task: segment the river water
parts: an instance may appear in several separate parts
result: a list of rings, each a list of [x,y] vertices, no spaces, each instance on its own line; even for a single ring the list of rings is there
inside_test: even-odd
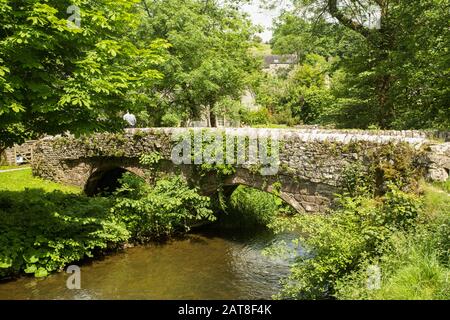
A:
[[[186,238],[159,245],[142,246],[128,249],[85,264],[81,265],[81,290],[68,290],[65,283],[70,275],[64,272],[55,274],[44,279],[25,277],[12,281],[0,283],[0,299],[75,299],[79,300],[102,299],[148,299],[152,300],[181,299],[269,299],[280,290],[279,280],[289,273],[290,258],[276,258],[264,256],[261,250],[278,241],[289,242],[294,238],[293,234],[274,235],[266,230],[207,229],[189,234]]]

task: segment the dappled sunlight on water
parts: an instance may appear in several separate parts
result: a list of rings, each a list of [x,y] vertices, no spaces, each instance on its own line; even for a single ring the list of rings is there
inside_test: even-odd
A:
[[[267,231],[206,230],[189,235],[184,239],[161,245],[151,245],[127,249],[121,252],[81,266],[81,290],[70,290],[66,288],[66,281],[70,275],[63,273],[56,274],[44,279],[25,278],[0,284],[0,299],[78,299],[83,300],[98,299],[269,299],[280,290],[279,280],[289,272],[289,260],[275,259],[263,255],[261,250],[276,241],[293,239],[294,235],[288,234],[275,236]]]

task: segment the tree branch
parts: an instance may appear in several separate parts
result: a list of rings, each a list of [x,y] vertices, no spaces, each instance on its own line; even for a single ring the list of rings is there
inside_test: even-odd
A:
[[[338,8],[337,3],[338,0],[328,0],[328,9],[330,14],[335,18],[343,25],[359,33],[365,37],[367,38],[370,34],[370,30],[360,23],[351,19],[346,17],[342,11]]]
[[[153,17],[151,13],[147,4],[146,0],[143,0],[141,1],[147,14],[150,18],[154,18]]]
[[[378,4],[380,7],[381,8],[385,6],[385,1],[383,0],[374,0],[374,2]]]

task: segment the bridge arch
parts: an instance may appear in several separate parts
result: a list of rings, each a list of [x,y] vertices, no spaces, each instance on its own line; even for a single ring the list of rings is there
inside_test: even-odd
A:
[[[283,193],[281,193],[276,190],[268,188],[261,188],[260,186],[256,186],[250,183],[237,183],[230,185],[223,185],[222,188],[223,195],[226,201],[230,201],[234,193],[239,187],[243,187],[264,193],[268,194],[281,200],[292,209],[297,212],[304,212],[306,211],[304,207],[294,199],[290,197]],[[220,190],[218,190],[213,193],[209,193],[208,196],[213,197],[218,197]]]
[[[220,188],[223,189],[224,195],[226,197],[230,196],[240,185],[271,194],[279,198],[299,212],[313,212],[324,211],[331,203],[337,189],[322,184],[305,181],[293,181],[290,177],[280,176],[262,176],[247,169],[240,168],[233,174],[219,179],[214,173],[200,181],[194,181],[194,185],[199,187],[203,194],[207,196],[212,196],[216,194]]]
[[[139,176],[139,174],[137,174],[128,168],[119,166],[109,166],[107,167],[102,167],[95,170],[88,178],[84,186],[84,193],[88,196],[95,196],[101,194],[107,193],[111,193],[115,191],[121,186],[119,181],[125,173],[132,173]]]

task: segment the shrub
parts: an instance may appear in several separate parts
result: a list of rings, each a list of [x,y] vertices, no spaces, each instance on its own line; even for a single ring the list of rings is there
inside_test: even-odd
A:
[[[290,212],[291,208],[281,199],[275,195],[252,188],[244,186],[239,186],[231,196],[228,203],[226,212],[221,221],[223,225],[235,227],[263,226],[265,227],[273,223],[276,218],[282,214]]]
[[[450,275],[450,269],[441,261],[438,241],[434,232],[421,229],[420,231],[407,235],[400,233],[391,237],[391,250],[372,262],[368,262],[341,279],[336,284],[336,297],[341,299],[410,300],[450,299],[450,283],[448,279]],[[376,264],[379,268],[381,277],[379,287],[371,288],[367,286],[367,268],[369,264]]]
[[[287,221],[282,220],[274,223],[272,227],[279,230],[291,229],[296,228],[302,235],[297,241],[304,249],[292,267],[291,275],[284,282],[284,288],[279,297],[288,298],[317,299],[333,297],[336,293],[336,287],[340,280],[346,277],[354,271],[358,271],[369,261],[375,260],[386,252],[390,250],[390,238],[397,232],[409,232],[418,221],[418,213],[421,207],[421,203],[417,196],[404,193],[392,184],[388,184],[389,190],[385,197],[380,199],[373,199],[369,196],[363,195],[353,197],[347,196],[340,196],[340,208],[330,214],[314,215],[300,215]]]
[[[271,120],[270,114],[268,110],[269,109],[263,108],[260,109],[256,111],[244,110],[241,111],[241,121],[242,123],[250,126],[257,125],[266,125],[270,124]]]
[[[172,113],[166,113],[161,119],[161,125],[167,127],[179,127],[181,124],[182,120],[180,116],[176,114]]]
[[[142,179],[130,174],[125,174],[121,181],[122,187],[118,189],[114,195],[116,199],[112,210],[116,217],[126,223],[128,229],[131,233],[133,239],[137,241],[145,241],[155,239],[164,239],[178,232],[185,232],[189,230],[189,224],[204,220],[215,221],[215,216],[210,208],[210,199],[199,195],[196,189],[189,188],[186,181],[179,176],[175,176],[157,181],[155,186],[150,186]]]
[[[78,195],[68,195],[58,191],[50,193],[35,189],[22,192],[0,192],[0,278],[22,272],[33,274],[38,277],[46,276],[50,272],[58,270],[70,263],[92,256],[100,250],[105,249],[112,244],[118,244],[128,240],[129,234],[124,224],[108,213],[112,201],[104,198],[90,198]]]
[[[9,276],[14,276],[24,272],[40,277],[47,276],[50,272],[59,270],[69,264],[97,254],[103,250],[116,248],[129,241],[141,241],[166,238],[177,232],[184,232],[188,230],[191,223],[201,220],[214,220],[213,212],[209,208],[209,198],[200,196],[195,189],[190,189],[181,177],[174,177],[157,181],[154,187],[148,186],[145,181],[130,174],[123,176],[121,187],[112,198],[101,197],[91,198],[81,195],[64,193],[58,190],[50,193],[37,189],[18,192],[4,191],[0,192],[0,279]]]

